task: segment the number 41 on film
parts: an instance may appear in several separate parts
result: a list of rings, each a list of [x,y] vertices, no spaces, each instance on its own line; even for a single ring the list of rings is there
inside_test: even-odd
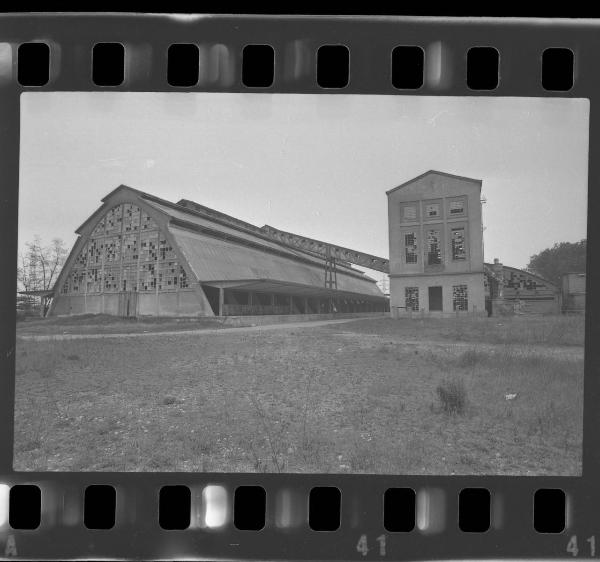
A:
[[[364,556],[366,556],[369,550],[367,538],[367,534],[362,534],[356,546],[356,550]],[[386,556],[386,537],[383,533],[374,540],[378,543],[379,549],[379,556]]]
[[[581,544],[581,554],[584,556],[588,555],[592,557],[596,556],[596,543],[595,536],[591,536],[585,540],[585,544]],[[580,548],[578,544],[578,540],[576,535],[572,535],[567,544],[566,551],[574,557],[578,556],[580,552]]]

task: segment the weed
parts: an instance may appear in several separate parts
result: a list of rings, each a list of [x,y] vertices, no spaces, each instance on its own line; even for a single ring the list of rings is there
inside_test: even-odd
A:
[[[467,403],[467,391],[463,381],[459,378],[455,378],[453,379],[446,379],[439,384],[436,389],[437,395],[442,407],[443,411],[448,414],[453,414],[462,415],[465,411]]]

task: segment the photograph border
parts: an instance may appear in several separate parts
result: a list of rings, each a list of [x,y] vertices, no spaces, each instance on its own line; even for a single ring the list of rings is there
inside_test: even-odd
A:
[[[42,489],[42,518],[38,530],[18,530],[0,526],[0,558],[10,535],[19,557],[54,559],[94,558],[285,559],[381,559],[375,547],[363,556],[355,547],[363,534],[373,543],[383,532],[387,538],[387,558],[403,560],[462,558],[566,558],[568,541],[575,534],[582,543],[598,532],[596,511],[600,500],[600,449],[594,439],[600,422],[600,380],[596,373],[600,364],[600,351],[592,342],[600,341],[600,327],[592,321],[599,306],[593,289],[587,291],[585,344],[583,472],[581,477],[537,476],[428,476],[324,474],[282,474],[50,472],[14,472],[13,463],[16,319],[16,268],[19,173],[20,94],[25,91],[99,91],[303,93],[326,95],[351,94],[589,98],[590,104],[588,183],[588,218],[598,213],[598,194],[589,187],[600,174],[600,123],[594,102],[600,99],[600,77],[597,71],[600,22],[551,20],[385,17],[94,15],[0,15],[0,124],[0,169],[2,173],[2,200],[0,221],[8,263],[1,285],[0,424],[0,485],[35,484]],[[202,508],[202,491],[206,485],[223,485],[229,497],[228,523],[219,530],[195,529],[168,532],[158,526],[158,492],[163,485],[188,485],[192,492],[192,511]],[[222,44],[229,54],[222,81],[184,89],[167,85],[166,54],[170,43]],[[468,487],[487,487],[500,511],[487,533],[461,533],[457,520],[459,491]],[[89,484],[110,484],[117,489],[116,526],[110,531],[90,531],[83,526],[83,492]],[[267,492],[266,527],[259,532],[235,530],[231,514],[234,490],[241,485],[261,485]],[[383,527],[383,494],[387,488],[407,487],[417,491],[417,528],[411,533],[391,533]],[[307,513],[309,490],[315,486],[336,486],[342,493],[341,526],[336,532],[319,532],[309,529]],[[426,51],[424,85],[416,90],[395,90],[390,77],[391,49],[400,45],[422,46]],[[91,83],[91,49],[97,42],[121,42],[125,47],[125,80],[121,86],[99,87]],[[533,530],[533,494],[540,488],[561,488],[567,496],[566,527],[562,533],[544,534]],[[316,82],[316,50],[323,44],[345,44],[350,50],[350,79],[347,88],[323,89]],[[41,40],[50,46],[50,81],[43,87],[23,87],[17,83],[17,49],[21,43]],[[494,46],[501,54],[499,87],[491,91],[470,90],[466,83],[466,53],[473,46]],[[241,52],[247,44],[271,44],[275,50],[275,80],[269,88],[247,88],[241,82]],[[574,86],[568,91],[545,91],[541,79],[541,52],[550,47],[570,48],[575,55]],[[278,528],[274,501],[285,490],[297,499],[298,525]],[[588,220],[587,287],[600,286],[596,254],[600,225]],[[307,70],[297,77],[288,69],[300,60]],[[66,505],[73,506],[70,523],[65,520]]]

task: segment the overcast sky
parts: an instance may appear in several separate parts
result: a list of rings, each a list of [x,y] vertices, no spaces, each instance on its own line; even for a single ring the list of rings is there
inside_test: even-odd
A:
[[[19,246],[38,234],[45,242],[60,236],[70,248],[76,238],[74,231],[101,203],[101,198],[122,183],[175,202],[184,197],[260,226],[264,224],[382,256],[388,257],[387,210],[386,191],[428,170],[433,169],[483,180],[485,260],[499,259],[507,265],[524,268],[533,254],[560,241],[577,241],[586,236],[588,134],[589,104],[587,100],[547,98],[438,97],[329,95],[177,93],[79,93],[29,92],[22,94],[19,229]]]

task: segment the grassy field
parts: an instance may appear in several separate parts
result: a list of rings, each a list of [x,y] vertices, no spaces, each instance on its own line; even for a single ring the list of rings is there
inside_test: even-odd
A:
[[[17,322],[17,334],[23,335],[100,334],[125,333],[142,333],[202,329],[207,328],[216,329],[226,327],[222,319],[209,317],[203,318],[148,317],[134,318],[125,318],[102,314],[86,314],[74,316],[63,316],[43,318],[27,318]]]
[[[218,333],[73,340],[37,341],[17,340],[15,470],[213,471],[444,474],[578,475],[581,470],[583,391],[583,318],[512,318],[404,320],[372,319],[308,328],[222,330]]]

